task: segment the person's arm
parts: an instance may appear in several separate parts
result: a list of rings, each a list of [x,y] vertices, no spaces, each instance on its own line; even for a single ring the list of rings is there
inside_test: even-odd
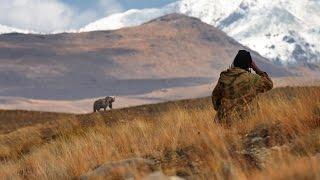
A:
[[[211,99],[212,97],[212,103],[215,110],[218,110],[220,108],[222,96],[223,89],[221,84],[218,80],[218,82],[213,91],[212,94]]]
[[[252,61],[251,67],[256,73],[257,74],[254,79],[254,84],[258,93],[262,93],[271,90],[273,87],[273,83],[271,79],[266,72],[262,71],[255,63],[256,62]]]
[[[268,75],[265,71],[263,71],[256,65],[254,61],[252,61],[251,67],[256,73],[257,74],[260,76],[265,77],[271,81],[270,77]]]

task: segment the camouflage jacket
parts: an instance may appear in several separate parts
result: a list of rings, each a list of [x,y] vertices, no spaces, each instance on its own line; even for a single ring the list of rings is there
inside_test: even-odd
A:
[[[262,93],[272,89],[273,83],[266,73],[264,72],[259,75],[251,73],[247,71],[240,68],[235,67],[222,72],[219,79],[217,84],[212,93],[212,101],[214,105],[215,110],[217,110],[217,116],[216,121],[230,123],[233,119],[237,118],[241,118],[249,109],[250,111],[249,104],[254,98],[258,93]]]

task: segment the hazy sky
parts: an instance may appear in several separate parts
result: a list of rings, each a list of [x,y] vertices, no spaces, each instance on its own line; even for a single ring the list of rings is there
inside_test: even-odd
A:
[[[138,9],[145,8],[156,7],[160,7],[176,0],[117,0],[116,2],[120,4],[123,8],[127,10],[127,9],[138,8]],[[94,8],[97,4],[100,1],[96,0],[61,0],[64,2],[73,6],[77,7],[81,9]]]
[[[77,29],[91,22],[114,13],[121,12],[129,9],[136,8],[138,9],[154,7],[160,7],[175,1],[177,0],[0,0],[0,24],[21,29],[25,29],[43,32],[50,32],[71,29]]]

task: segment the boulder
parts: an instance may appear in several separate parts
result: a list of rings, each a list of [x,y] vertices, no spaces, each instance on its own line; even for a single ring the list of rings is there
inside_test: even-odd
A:
[[[148,174],[152,173],[155,163],[154,161],[146,159],[140,158],[133,158],[115,162],[109,162],[102,165],[101,165],[95,169],[79,177],[80,180],[102,179],[134,179],[145,176],[147,174]]]
[[[263,169],[275,155],[280,154],[284,152],[289,152],[290,148],[289,146],[285,145],[285,143],[290,136],[290,133],[285,131],[286,127],[280,123],[276,122],[277,123],[265,124],[261,124],[256,127],[244,137],[244,149],[240,152],[236,152],[243,156],[249,163],[253,168]]]

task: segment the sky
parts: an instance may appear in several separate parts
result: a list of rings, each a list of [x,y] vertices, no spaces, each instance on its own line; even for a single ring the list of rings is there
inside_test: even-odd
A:
[[[161,7],[177,0],[0,0],[0,25],[8,26],[20,29],[37,31],[38,32],[52,32],[68,30],[77,29],[86,25],[89,23],[114,13],[124,12],[129,9],[134,9],[150,8],[155,7],[153,8]]]
[[[117,0],[116,2],[120,4],[125,10],[136,8],[137,9],[145,8],[160,7],[174,1],[175,0]],[[93,7],[97,4],[98,0],[61,0],[64,2],[71,5],[81,9],[86,9],[92,7]]]

